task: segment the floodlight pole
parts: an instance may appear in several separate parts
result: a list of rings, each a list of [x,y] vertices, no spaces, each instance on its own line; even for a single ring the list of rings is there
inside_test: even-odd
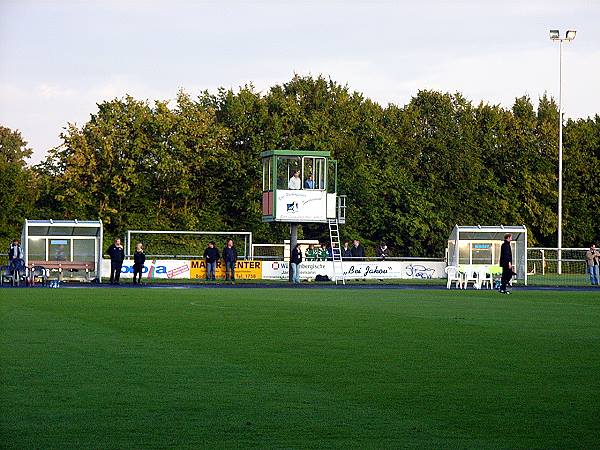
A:
[[[557,267],[557,273],[562,274],[562,224],[563,170],[563,121],[562,98],[562,44],[565,40],[570,41],[575,38],[575,31],[571,30],[567,31],[564,38],[560,38],[560,32],[557,30],[550,30],[550,36],[551,40],[559,42],[559,135],[558,172],[558,236]]]
[[[563,168],[563,156],[562,152],[563,140],[563,123],[562,100],[562,38],[559,41],[559,147],[558,162],[559,166],[558,171],[559,171],[558,178],[558,248],[557,257],[558,261],[557,268],[557,273],[562,274],[562,200]]]

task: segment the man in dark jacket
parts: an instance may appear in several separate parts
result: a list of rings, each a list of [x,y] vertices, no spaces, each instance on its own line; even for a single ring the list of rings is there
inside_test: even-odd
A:
[[[382,261],[389,256],[389,250],[385,242],[382,242],[378,248],[376,250],[376,256]]]
[[[133,276],[133,284],[141,285],[141,278],[145,261],[146,259],[145,254],[143,250],[143,243],[136,243],[136,249],[134,253]]]
[[[512,234],[506,234],[504,237],[504,241],[501,246],[500,253],[500,259],[499,264],[502,268],[501,286],[500,287],[499,292],[505,294],[510,294],[510,291],[507,291],[507,286],[511,279],[513,275],[512,254],[511,246],[510,242],[512,241]]]
[[[8,254],[9,264],[14,260],[23,259],[23,252],[18,239],[14,239],[9,248]]]
[[[17,279],[21,279],[21,275],[25,275],[25,268],[23,251],[20,245],[20,241],[18,239],[14,239],[9,248],[8,254],[9,264],[10,271],[12,275],[17,277]]]
[[[110,284],[119,284],[120,275],[122,266],[125,256],[124,249],[121,243],[120,239],[116,238],[114,242],[108,249],[106,253],[110,256],[111,263]]]
[[[217,261],[219,260],[220,256],[218,249],[215,246],[215,242],[209,242],[208,247],[204,250],[204,255],[206,266],[206,280],[216,280],[216,276],[215,274]]]
[[[292,273],[292,283],[300,283],[300,276],[299,272],[300,264],[302,261],[302,254],[300,244],[297,244],[291,252],[290,265]]]
[[[223,258],[225,262],[226,268],[226,280],[227,282],[230,278],[233,283],[235,280],[235,267],[237,259],[237,252],[231,239],[229,239],[226,246],[223,250]]]
[[[351,250],[352,257],[356,260],[360,260],[364,259],[365,255],[364,247],[360,244],[359,240],[354,240],[353,242],[353,246]]]
[[[349,248],[349,243],[348,241],[344,241],[343,246],[341,250],[341,255],[343,259],[352,258],[352,251],[350,247]]]

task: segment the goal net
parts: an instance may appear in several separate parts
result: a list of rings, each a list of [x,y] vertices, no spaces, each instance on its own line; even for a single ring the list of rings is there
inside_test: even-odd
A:
[[[560,256],[557,248],[528,248],[528,277],[529,283],[533,285],[538,284],[574,286],[589,284],[585,259],[586,248],[565,248],[561,249]]]
[[[280,261],[284,259],[285,245],[283,244],[253,244],[252,248],[252,252],[255,259],[270,260],[276,260]]]
[[[214,242],[217,249],[221,252],[226,245],[228,239],[232,239],[240,259],[252,259],[252,232],[231,232],[191,231],[143,230],[128,230],[125,239],[125,249],[128,256],[134,254],[136,243],[142,243],[147,256],[155,258],[181,258],[185,259],[202,258],[209,242]]]

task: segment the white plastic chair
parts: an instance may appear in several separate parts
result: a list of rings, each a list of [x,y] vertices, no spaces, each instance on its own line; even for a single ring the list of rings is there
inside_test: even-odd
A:
[[[473,287],[476,289],[480,289],[478,274],[477,270],[471,266],[459,266],[459,270],[462,274],[462,289],[466,289],[468,287],[468,283],[472,283]]]
[[[478,277],[478,281],[479,289],[484,288],[487,283],[489,289],[493,289],[493,276],[490,272],[490,271],[489,267],[484,266],[479,268],[477,276]]]
[[[447,289],[450,289],[453,282],[454,282],[457,289],[461,287],[462,283],[462,277],[460,272],[456,266],[448,266],[444,269],[447,275]]]

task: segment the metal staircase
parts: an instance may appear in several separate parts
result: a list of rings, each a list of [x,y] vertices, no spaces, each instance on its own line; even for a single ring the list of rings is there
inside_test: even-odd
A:
[[[339,225],[337,217],[332,219],[328,219],[329,230],[333,264],[333,278],[336,284],[338,283],[338,278],[341,278],[343,284],[345,285],[345,278],[343,268],[339,231]]]

